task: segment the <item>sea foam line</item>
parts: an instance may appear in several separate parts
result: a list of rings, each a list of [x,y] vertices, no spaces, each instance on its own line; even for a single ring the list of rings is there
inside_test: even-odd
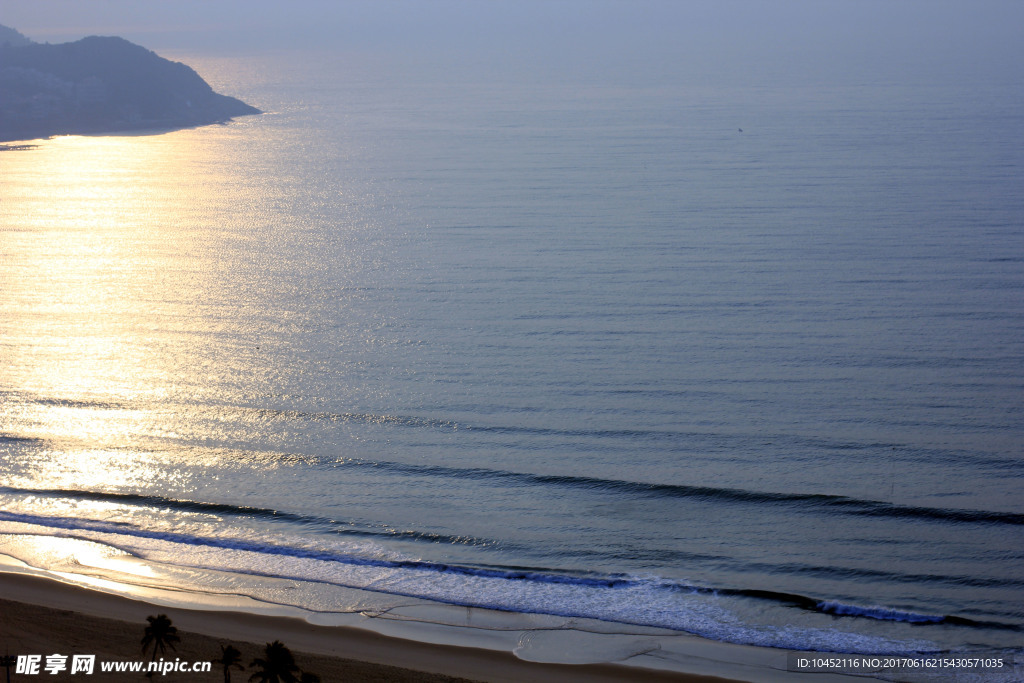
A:
[[[587,576],[538,570],[483,567],[415,560],[375,558],[316,549],[280,545],[230,538],[211,538],[174,532],[144,530],[121,523],[115,524],[98,520],[57,518],[0,511],[0,520],[68,531],[83,531],[115,536],[148,539],[190,546],[239,551],[261,555],[315,561],[360,568],[408,571],[433,575],[491,581],[497,580],[506,585],[561,586],[592,590],[656,593],[660,592],[753,599],[835,616],[921,624],[943,624],[1024,632],[1024,626],[994,622],[980,622],[957,616],[917,614],[883,607],[863,607],[796,594],[749,589],[724,589],[691,584],[660,578],[640,578],[624,574]],[[455,604],[501,609],[511,609],[506,605],[474,601],[467,596],[456,598],[384,589],[379,592],[429,598]],[[310,577],[267,574],[239,567],[230,567],[227,571],[246,574],[309,581]],[[533,608],[517,605],[515,611],[535,611],[563,616],[593,616],[588,614],[553,612],[548,608]],[[335,584],[343,587],[367,589],[366,585]],[[223,567],[204,567],[224,571]]]

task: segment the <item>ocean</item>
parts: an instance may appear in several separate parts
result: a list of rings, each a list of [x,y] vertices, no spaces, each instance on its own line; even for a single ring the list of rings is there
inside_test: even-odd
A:
[[[216,87],[267,112],[217,126],[154,134],[56,138],[0,154],[0,546],[5,568],[177,603],[303,614],[316,623],[365,623],[411,637],[477,643],[507,635],[520,657],[545,661],[632,661],[673,668],[676,635],[804,652],[1024,657],[1024,101],[1021,91],[984,83],[729,83],[581,78],[573,82],[421,76],[372,62],[274,56],[255,60],[182,55]]]

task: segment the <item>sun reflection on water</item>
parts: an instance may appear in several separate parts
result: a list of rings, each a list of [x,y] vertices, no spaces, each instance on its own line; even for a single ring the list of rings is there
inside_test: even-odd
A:
[[[147,136],[61,137],[5,155],[0,199],[5,225],[0,243],[0,385],[11,400],[0,401],[0,422],[18,439],[40,438],[53,443],[48,460],[37,451],[34,463],[24,463],[7,481],[29,475],[34,481],[19,484],[37,488],[111,489],[168,474],[146,464],[146,441],[177,434],[176,417],[156,403],[176,393],[195,392],[201,385],[194,369],[210,363],[209,335],[194,334],[202,312],[222,286],[232,265],[224,262],[217,220],[227,206],[241,202],[245,189],[231,182],[226,166],[196,144],[197,130]]]
[[[0,549],[11,553],[27,565],[35,567],[45,567],[57,574],[71,572],[76,574],[93,569],[105,570],[145,577],[153,577],[157,574],[151,566],[128,553],[111,546],[81,539],[25,534],[1,534],[0,539]]]
[[[139,449],[100,449],[78,442],[63,447],[43,451],[21,462],[17,472],[7,475],[8,485],[28,490],[35,489],[77,491],[76,490],[117,492],[138,490],[159,481],[168,489],[190,486],[188,475],[184,472],[166,469],[168,465],[159,454]],[[98,509],[106,504],[89,503]]]
[[[166,280],[181,266],[174,263],[180,221],[176,219],[180,184],[160,181],[164,174],[172,173],[175,148],[165,137],[60,138],[38,155],[33,171],[47,177],[46,187],[35,188],[36,194],[4,201],[20,229],[6,237],[7,274],[4,278],[6,311],[5,335],[20,357],[13,358],[16,385],[43,395],[72,400],[130,400],[153,392],[170,368],[159,366],[147,333],[153,311],[176,300],[160,290],[183,283]],[[17,183],[23,191],[31,184]]]

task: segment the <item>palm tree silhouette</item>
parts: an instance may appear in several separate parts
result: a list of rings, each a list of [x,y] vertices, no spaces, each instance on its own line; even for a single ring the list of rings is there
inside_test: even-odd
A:
[[[248,678],[250,682],[265,683],[298,683],[296,676],[299,670],[289,649],[276,639],[273,643],[267,643],[264,652],[266,658],[258,658],[253,660],[249,667],[259,667],[258,671]]]
[[[230,670],[233,666],[244,671],[244,667],[241,662],[241,652],[231,645],[221,645],[222,654],[221,658],[216,662],[223,667],[224,675],[224,683],[231,683],[231,675]]]
[[[164,614],[146,617],[149,624],[145,629],[141,643],[144,655],[152,645],[152,651],[151,663],[155,661],[158,651],[162,657],[168,645],[174,651],[174,645],[180,641],[176,628],[172,624],[170,619]]]

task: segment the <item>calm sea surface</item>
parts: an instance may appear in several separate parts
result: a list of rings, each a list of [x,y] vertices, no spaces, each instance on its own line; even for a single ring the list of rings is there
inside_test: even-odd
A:
[[[414,599],[604,622],[613,629],[661,627],[736,643],[854,653],[964,652],[1021,654],[1024,633],[1024,99],[1019,90],[984,86],[687,86],[418,80],[358,64],[189,61],[217,87],[269,112],[219,126],[156,135],[57,138],[0,158],[0,551],[40,570],[304,607],[324,614],[379,613]]]

